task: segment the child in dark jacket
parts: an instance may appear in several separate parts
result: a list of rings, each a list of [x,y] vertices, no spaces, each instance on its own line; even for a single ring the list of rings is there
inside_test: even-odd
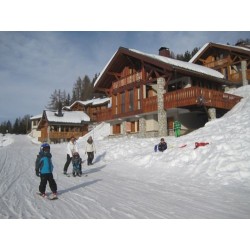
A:
[[[161,138],[161,140],[159,144],[158,145],[158,150],[161,152],[165,151],[167,148],[167,144],[164,140],[164,138]]]
[[[36,176],[40,176],[41,179],[39,187],[39,191],[41,196],[46,197],[46,194],[45,194],[47,182],[49,182],[49,185],[52,192],[53,193],[51,198],[56,198],[57,196],[57,185],[53,177],[53,168],[52,159],[51,161],[52,156],[50,152],[50,145],[46,143],[45,143],[41,145],[41,149],[39,153],[39,155],[37,155],[35,172],[36,171]]]
[[[73,155],[72,159],[73,171],[72,173],[74,177],[77,176],[79,176],[79,178],[82,174],[82,168],[81,163],[82,165],[82,159],[81,159],[79,154],[78,152],[74,152]]]

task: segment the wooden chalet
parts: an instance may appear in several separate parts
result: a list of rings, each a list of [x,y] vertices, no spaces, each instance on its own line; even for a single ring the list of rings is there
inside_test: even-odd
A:
[[[136,133],[139,137],[154,136],[165,136],[171,133],[174,120],[179,120],[182,124],[182,129],[191,130],[203,126],[208,119],[207,112],[212,117],[219,117],[232,108],[242,98],[230,94],[224,93],[225,86],[234,86],[235,84],[225,79],[224,75],[217,71],[203,66],[170,58],[170,51],[166,48],[161,48],[158,55],[144,53],[136,50],[120,47],[110,60],[101,73],[95,83],[94,88],[95,92],[101,92],[111,98],[112,106],[103,110],[96,111],[96,120],[99,122],[104,121],[108,121],[111,125],[113,135]]]
[[[81,111],[62,111],[60,112],[44,111],[41,119],[38,125],[38,130],[41,130],[41,136],[37,139],[42,142],[46,141],[50,143],[52,142],[57,143],[69,140],[72,135],[78,138],[88,133],[88,125],[90,120],[89,116],[85,113]]]
[[[191,58],[190,62],[204,66],[209,68],[214,69],[220,72],[224,75],[226,79],[234,83],[238,83],[238,86],[245,85],[250,83],[250,48],[245,45],[241,46],[241,43],[237,46],[226,45],[222,44],[214,43],[211,42],[206,44]]]
[[[42,131],[38,130],[38,125],[42,117],[42,114],[40,114],[35,116],[34,116],[30,118],[31,124],[31,130],[30,135],[33,137],[37,138],[41,136],[41,132]]]
[[[97,120],[97,112],[99,111],[103,111],[110,107],[110,98],[105,97],[103,98],[95,98],[91,100],[83,101],[75,101],[69,108],[70,110],[75,111],[83,111],[90,117],[90,121],[92,122],[96,122]]]

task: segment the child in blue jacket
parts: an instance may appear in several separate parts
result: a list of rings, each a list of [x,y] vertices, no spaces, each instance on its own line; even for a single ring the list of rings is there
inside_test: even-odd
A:
[[[37,177],[39,175],[41,179],[39,187],[40,195],[46,198],[46,194],[45,194],[47,182],[49,182],[50,190],[51,188],[53,198],[57,197],[57,185],[53,177],[53,168],[52,159],[51,161],[52,156],[50,152],[50,145],[46,143],[42,144],[41,149],[38,156],[37,155],[36,164],[36,168],[35,168]]]
[[[72,159],[73,171],[72,173],[74,177],[78,176],[81,177],[82,175],[82,159],[81,159],[79,154],[78,152],[74,152],[73,155]]]

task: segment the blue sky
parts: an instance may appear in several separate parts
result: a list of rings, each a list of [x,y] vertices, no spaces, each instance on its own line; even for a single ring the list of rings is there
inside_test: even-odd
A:
[[[73,85],[79,76],[87,75],[92,79],[95,73],[99,73],[120,46],[136,49],[144,52],[157,54],[160,47],[165,46],[176,54],[183,53],[187,50],[191,51],[195,47],[201,47],[207,42],[229,43],[233,44],[239,39],[250,38],[250,32],[211,32],[207,31],[203,32],[189,32],[155,31],[151,32],[147,31],[142,32],[134,31],[129,32],[121,31],[107,32],[103,31],[61,32],[14,32],[1,31],[0,37],[0,121],[22,117],[27,114],[34,115],[41,113],[49,101],[49,98],[55,89],[66,90],[70,95]]]
[[[149,4],[144,4],[140,1],[126,0],[126,5],[113,0],[93,0],[89,1],[73,0],[69,1],[65,0],[57,1],[45,0],[41,1],[25,0],[21,1],[11,0],[1,4],[0,15],[0,121],[11,120],[28,114],[33,115],[40,114],[48,103],[51,95],[55,89],[61,89],[71,94],[72,88],[78,77],[88,76],[92,79],[95,73],[99,73],[120,46],[136,49],[144,52],[158,54],[158,49],[164,45],[176,54],[183,53],[187,50],[191,51],[195,47],[200,47],[209,42],[228,43],[233,44],[239,39],[250,38],[248,15],[248,8],[241,8],[241,11],[235,11],[235,6],[229,6],[227,1],[216,1],[216,10],[214,0],[205,5],[197,5],[196,0],[170,2],[166,1],[155,0]],[[241,5],[245,5],[247,0],[242,0]]]

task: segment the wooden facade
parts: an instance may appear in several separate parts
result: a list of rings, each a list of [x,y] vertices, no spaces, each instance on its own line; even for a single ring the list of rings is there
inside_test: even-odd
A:
[[[190,61],[190,62],[214,69],[220,72],[224,75],[226,79],[234,83],[241,84],[250,84],[250,48],[238,46],[225,45],[221,44],[212,43],[208,43],[201,49],[197,53]]]
[[[86,101],[77,101],[72,104],[69,108],[70,110],[75,111],[82,111],[86,113],[90,118],[90,121],[93,122],[97,122],[97,113],[101,111],[105,112],[106,108],[107,110],[110,103],[110,99],[105,97],[103,98],[98,98]]]
[[[39,123],[38,128],[41,132],[41,136],[37,138],[41,142],[45,141],[51,143],[51,142],[56,143],[67,141],[73,136],[77,138],[81,137],[88,133],[88,129],[89,117],[85,113],[77,111],[64,111],[61,117],[57,115],[59,114],[49,111],[44,111],[41,119]],[[55,118],[52,118],[54,114]]]
[[[161,56],[154,56],[120,47],[117,52],[106,68],[102,75],[99,76],[95,84],[95,91],[107,93],[112,100],[112,107],[97,111],[96,118],[97,122],[105,121],[109,121],[113,128],[113,134],[125,133],[132,131],[139,132],[140,128],[139,124],[142,117],[146,118],[149,127],[148,131],[157,132],[157,113],[159,108],[158,91],[158,86],[157,82],[159,78],[163,78],[165,82],[163,97],[165,110],[176,108],[184,108],[190,110],[204,110],[204,106],[210,108],[214,108],[220,111],[219,114],[223,114],[240,101],[240,97],[224,93],[224,87],[232,85],[232,82],[225,80],[221,74],[216,74],[215,70],[206,71],[205,67],[192,67],[192,64],[181,62]],[[171,123],[176,118],[172,116],[167,117],[168,128],[172,127]],[[202,97],[202,103],[198,101]],[[137,129],[127,129],[132,127]]]

